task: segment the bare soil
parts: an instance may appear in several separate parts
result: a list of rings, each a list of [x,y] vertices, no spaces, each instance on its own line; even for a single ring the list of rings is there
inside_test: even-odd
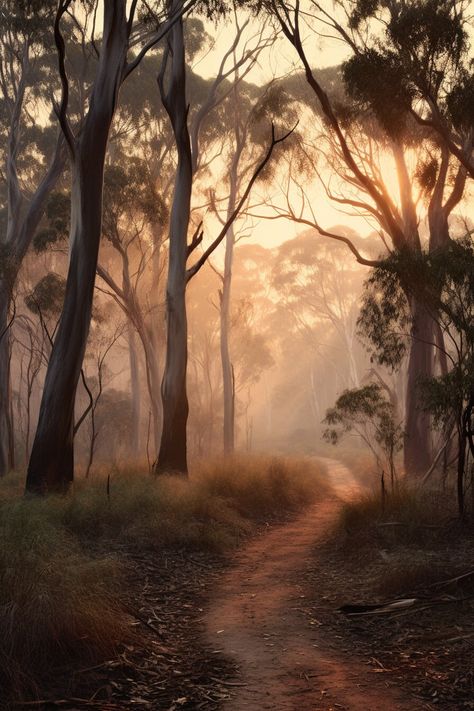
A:
[[[238,665],[240,684],[223,707],[227,711],[277,709],[281,711],[330,711],[340,709],[351,711],[376,711],[383,709],[406,711],[427,708],[422,704],[375,675],[352,655],[343,653],[315,618],[308,617],[307,600],[310,593],[306,573],[309,565],[314,566],[315,551],[333,525],[341,504],[341,496],[350,497],[359,492],[359,486],[347,468],[336,462],[328,461],[328,471],[334,493],[292,522],[275,528],[247,545],[239,554],[214,593],[206,619],[207,641]]]

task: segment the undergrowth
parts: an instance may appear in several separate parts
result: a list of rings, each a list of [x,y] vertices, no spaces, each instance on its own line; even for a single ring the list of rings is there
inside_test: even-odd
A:
[[[401,483],[392,491],[387,491],[383,497],[380,491],[372,491],[347,504],[342,508],[340,520],[341,528],[349,534],[348,538],[352,544],[361,545],[383,544],[387,546],[428,545],[431,541],[435,542],[440,535],[445,536],[450,525],[456,523],[456,513],[451,501],[451,496],[442,492],[427,491]]]
[[[452,491],[430,489],[402,480],[396,486],[393,492],[388,489],[383,496],[380,487],[372,485],[358,498],[345,504],[341,509],[337,537],[341,554],[354,562],[361,576],[365,577],[372,593],[376,592],[383,598],[414,593],[463,570],[470,556],[465,554],[472,546],[473,528],[469,522],[461,523],[457,515],[455,498]]]
[[[106,658],[131,636],[132,628],[120,595],[123,562],[110,550],[125,551],[131,546],[152,550],[163,547],[224,552],[233,548],[260,523],[298,510],[315,499],[324,486],[320,468],[313,463],[263,458],[229,460],[200,465],[188,480],[169,477],[153,478],[143,472],[122,470],[76,483],[68,496],[26,499],[21,496],[22,482],[20,476],[11,476],[0,482],[0,682],[5,696],[30,697],[41,685],[41,681],[59,665]]]

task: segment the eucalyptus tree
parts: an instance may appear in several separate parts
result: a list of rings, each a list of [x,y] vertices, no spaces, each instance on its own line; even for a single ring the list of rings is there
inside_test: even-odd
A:
[[[218,218],[223,225],[235,208],[245,184],[255,165],[255,151],[263,147],[266,140],[266,127],[274,115],[278,116],[281,123],[287,125],[294,125],[296,121],[296,107],[290,95],[279,85],[272,81],[266,86],[258,87],[247,82],[242,82],[237,75],[231,94],[223,107],[225,112],[223,119],[230,127],[225,154],[225,173],[221,183],[227,192],[222,196],[222,188],[213,192],[213,200]],[[235,376],[230,348],[232,274],[235,244],[245,235],[245,223],[242,225],[231,225],[225,239],[224,267],[221,276],[221,287],[219,291],[220,333],[220,350],[223,385],[223,442],[225,455],[234,452],[235,426]],[[254,56],[258,57],[262,46],[258,44]],[[276,165],[274,160],[273,165],[275,171]]]
[[[404,3],[377,3],[349,5],[342,2],[336,6],[346,8],[341,18],[335,9],[331,14],[321,3],[311,0],[303,11],[299,2],[287,3],[271,0],[267,5],[284,35],[296,51],[318,111],[324,118],[329,149],[324,154],[341,179],[344,194],[338,194],[325,184],[330,199],[375,220],[389,251],[420,253],[423,249],[416,199],[414,195],[415,175],[410,176],[407,158],[408,150],[421,150],[416,173],[422,188],[419,199],[426,199],[430,234],[430,247],[437,248],[449,238],[448,218],[463,197],[466,172],[464,168],[457,169],[451,184],[449,155],[433,134],[416,128],[407,98],[408,88],[400,82],[403,50],[393,42],[392,33],[408,5]],[[419,400],[417,379],[431,376],[433,364],[433,344],[435,324],[421,301],[411,294],[411,340],[409,352],[404,454],[406,470],[423,473],[430,465],[430,421]],[[336,101],[311,65],[304,42],[302,26],[308,23],[315,33],[328,26],[345,42],[352,57],[342,66],[346,97]],[[425,23],[419,36],[411,18],[404,17],[407,38],[410,30],[418,39],[404,48],[416,62],[439,77],[454,70],[458,55],[458,46],[450,42],[451,28],[439,23],[430,26]],[[381,31],[385,33],[385,42],[376,42],[379,52],[367,47],[368,38],[373,36],[360,25],[374,9],[382,8]],[[377,152],[391,155],[396,168],[399,196],[396,200],[376,159]],[[323,235],[345,242],[359,262],[368,266],[377,266],[377,260],[366,260],[350,241],[321,227],[313,214],[310,219],[302,219],[302,223],[314,226]]]
[[[470,176],[474,178],[474,160],[472,138],[473,120],[474,74],[472,68],[472,55],[470,3],[466,0],[422,0],[412,3],[379,1],[367,3],[360,0],[350,5],[343,0],[337,3],[346,11],[351,28],[356,31],[359,38],[366,36],[364,45],[357,43],[357,52],[363,62],[370,57],[373,64],[377,63],[380,79],[385,82],[387,94],[397,94],[419,125],[437,134],[439,142],[458,159]],[[381,32],[385,41],[377,39]]]
[[[351,259],[343,246],[332,240],[322,244],[316,239],[314,231],[308,230],[292,240],[288,240],[279,247],[275,256],[272,275],[272,285],[277,294],[277,306],[279,310],[283,309],[293,317],[295,331],[302,335],[324,362],[337,369],[341,369],[338,380],[346,388],[359,387],[363,374],[357,350],[357,326],[364,273],[363,268]],[[364,241],[347,228],[335,227],[332,231],[344,234],[363,250]],[[343,351],[343,361],[336,355],[337,351]],[[322,369],[326,370],[327,366],[323,364]]]
[[[187,473],[187,446],[186,431],[189,408],[186,385],[188,351],[187,344],[186,286],[202,267],[210,256],[223,240],[245,204],[255,182],[269,164],[276,146],[284,141],[289,133],[278,138],[273,125],[269,146],[254,168],[240,197],[218,234],[188,268],[187,263],[190,257],[202,243],[204,235],[199,224],[188,244],[194,176],[199,165],[199,137],[203,121],[209,111],[218,103],[217,92],[226,75],[223,63],[208,97],[196,114],[192,127],[188,121],[189,110],[186,92],[186,61],[183,22],[176,22],[169,34],[159,77],[160,94],[171,123],[175,137],[177,157],[177,169],[170,217],[168,278],[167,283],[167,338],[165,367],[162,386],[163,418],[163,427],[159,454],[154,468],[156,473],[163,472]],[[182,6],[182,0],[173,0],[172,12],[178,12]],[[249,61],[245,55],[241,63]]]
[[[23,1],[3,2],[0,15],[0,131],[2,138],[1,210],[2,214],[0,237],[0,477],[12,467],[14,454],[10,391],[10,331],[13,319],[10,313],[15,283],[22,263],[41,219],[48,196],[59,177],[64,165],[64,155],[60,138],[54,144],[54,126],[43,114],[48,112],[48,101],[41,101],[41,93],[51,90],[49,50],[52,39],[52,18],[54,14],[54,2]]]
[[[99,3],[103,11],[102,34],[99,49],[93,36],[90,43],[97,49],[98,59],[90,90],[89,98],[79,132],[75,133],[68,111],[70,88],[66,62],[67,50],[61,27],[62,20],[70,11],[74,0],[60,0],[54,21],[54,35],[57,51],[62,92],[57,111],[59,120],[70,154],[72,176],[71,209],[70,258],[63,310],[48,366],[40,409],[38,424],[29,463],[26,487],[28,492],[41,493],[66,490],[73,478],[73,427],[75,397],[90,324],[95,278],[101,233],[103,172],[109,134],[117,103],[120,87],[136,68],[148,51],[158,43],[175,23],[195,4],[195,0],[182,3],[177,11],[170,14],[166,7],[161,14],[159,26],[148,34],[137,49],[137,35],[142,36],[143,27],[136,22],[137,2],[133,1],[128,9],[125,0]],[[130,48],[135,45],[135,53],[130,57]]]
[[[105,177],[104,214],[103,232],[108,242],[119,255],[122,265],[122,278],[115,277],[113,265],[107,267],[101,258],[98,271],[113,296],[127,315],[130,324],[129,335],[134,432],[138,453],[140,397],[138,369],[139,354],[135,342],[137,333],[143,350],[147,385],[151,413],[155,455],[158,451],[162,422],[161,398],[160,394],[163,342],[163,276],[166,266],[166,229],[169,217],[170,197],[176,165],[173,149],[173,134],[156,89],[156,56],[146,56],[137,69],[134,82],[128,82],[121,93],[112,131],[110,155],[113,162],[107,167]],[[201,18],[188,17],[184,25],[187,61],[191,64],[210,41]],[[212,79],[207,80],[190,70],[188,74],[189,95],[193,105],[200,106],[207,95]],[[207,130],[204,143],[214,143],[216,131]]]
[[[106,265],[106,253],[100,260],[96,271],[107,287],[109,293],[126,315],[130,327],[128,332],[133,420],[133,449],[136,456],[139,452],[139,441],[141,402],[139,367],[139,356],[135,342],[135,333],[139,337],[145,360],[146,378],[153,422],[155,446],[158,446],[161,427],[161,411],[159,398],[160,378],[160,354],[157,348],[157,329],[157,319],[151,317],[159,306],[155,297],[151,303],[140,294],[150,292],[156,297],[159,287],[156,250],[160,250],[161,245],[156,243],[156,229],[158,224],[165,224],[167,219],[167,208],[153,182],[148,179],[147,170],[144,160],[137,157],[122,156],[121,163],[124,167],[115,165],[107,166],[105,173],[103,235],[119,257],[121,268],[121,279],[115,276],[113,266]]]

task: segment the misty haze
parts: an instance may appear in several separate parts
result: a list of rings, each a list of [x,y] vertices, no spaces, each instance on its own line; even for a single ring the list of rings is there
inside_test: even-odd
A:
[[[474,165],[473,3],[465,0],[4,0],[0,7],[0,709],[279,711],[407,711],[474,708],[474,214],[472,209]]]

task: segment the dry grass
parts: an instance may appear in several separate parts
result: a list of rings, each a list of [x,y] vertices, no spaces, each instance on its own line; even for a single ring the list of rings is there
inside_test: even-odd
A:
[[[394,492],[387,492],[384,498],[378,490],[366,494],[357,500],[344,506],[341,512],[340,526],[348,533],[352,541],[365,542],[369,544],[383,544],[387,546],[406,545],[428,545],[430,541],[435,541],[455,515],[455,509],[452,504],[452,498],[449,494],[420,490],[401,483]]]
[[[383,498],[377,485],[366,489],[366,493],[343,507],[340,514],[338,536],[343,554],[357,559],[357,565],[363,574],[372,593],[376,592],[382,599],[413,593],[445,578],[449,571],[462,570],[465,557],[464,543],[472,534],[468,527],[461,525],[457,518],[455,497],[452,491],[430,490],[402,481],[393,492],[388,491]],[[354,463],[353,469],[361,482],[365,482],[363,469],[366,463],[362,457]]]
[[[61,524],[61,503],[57,501],[36,501],[16,500],[1,505],[0,510],[0,661],[0,684],[4,690],[13,690],[18,694],[33,690],[38,679],[64,660],[80,659],[90,661],[112,654],[118,644],[128,636],[130,628],[116,592],[120,573],[118,563],[110,557],[92,557],[84,552],[78,542]]]
[[[103,476],[89,482],[78,482],[74,495],[65,505],[64,514],[65,525],[79,538],[95,537],[117,538],[146,547],[181,547],[224,551],[233,547],[261,521],[297,510],[314,500],[323,487],[322,470],[313,464],[260,457],[223,460],[198,465],[192,476],[186,480],[174,477],[154,477],[125,470],[113,473],[110,479],[110,496],[107,495],[107,481]]]
[[[130,634],[131,627],[121,604],[120,561],[107,553],[117,543],[153,549],[166,547],[220,551],[230,550],[260,522],[298,510],[315,499],[323,487],[322,471],[314,464],[264,458],[236,459],[200,465],[189,481],[168,477],[153,478],[133,470],[112,472],[108,496],[106,476],[78,482],[70,495],[39,500],[21,498],[22,478],[13,476],[0,483],[0,685],[19,694],[31,693],[38,680],[57,665],[79,660],[88,661],[108,657]]]

